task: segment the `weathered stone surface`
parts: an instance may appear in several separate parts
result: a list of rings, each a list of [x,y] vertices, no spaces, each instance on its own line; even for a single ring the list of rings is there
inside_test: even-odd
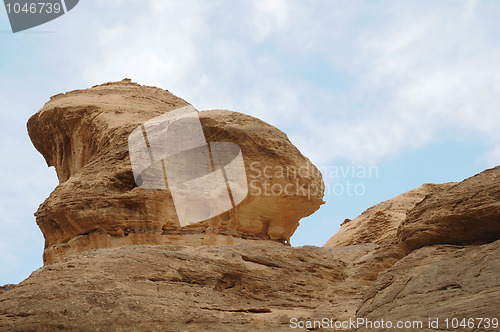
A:
[[[352,319],[367,319],[371,321],[422,321],[425,325],[428,319],[489,317],[498,318],[500,283],[497,270],[500,265],[500,241],[491,244],[461,246],[435,245],[415,250],[405,257],[405,248],[394,239],[383,239],[380,244],[369,243],[328,248],[308,247],[293,248],[279,245],[273,245],[273,241],[248,241],[242,244],[218,246],[138,245],[79,252],[35,271],[30,278],[12,288],[0,290],[0,330],[41,331],[52,331],[56,329],[88,331],[164,330],[169,331],[249,331],[271,331],[290,330],[290,319],[295,318],[303,322],[321,321],[325,317],[342,321]],[[364,239],[353,232],[355,238]]]
[[[353,318],[365,291],[372,281],[374,270],[380,270],[379,261],[373,254],[379,250],[377,245],[371,244],[337,248],[302,247],[297,248],[248,243],[238,245],[216,246],[152,246],[138,245],[81,252],[35,271],[31,277],[12,289],[0,295],[0,330],[26,330],[53,331],[58,329],[86,331],[127,331],[131,330],[152,331],[265,331],[290,330],[290,318],[319,319],[326,317],[341,319]]]
[[[8,285],[0,286],[0,295],[3,292],[13,289],[16,285],[10,284],[6,284]]]
[[[299,224],[300,219],[313,213],[322,203],[324,185],[320,173],[290,142],[285,134],[274,127],[250,116],[230,111],[218,110],[200,112],[199,116],[207,142],[235,142],[241,148],[247,173],[250,193],[243,202],[231,210],[202,222],[181,228],[169,190],[154,190],[137,187],[132,174],[127,139],[131,131],[146,121],[171,110],[186,106],[187,102],[162,89],[143,86],[124,80],[55,96],[28,121],[28,131],[33,143],[45,158],[49,166],[55,166],[60,184],[36,212],[37,222],[46,240],[44,263],[50,263],[80,251],[132,244],[174,244],[193,245],[238,243],[247,240],[273,240],[277,243],[287,243]],[[265,177],[264,169],[271,170],[285,169],[292,170],[279,177],[273,171],[271,177]],[[264,185],[290,189],[286,193],[275,191],[271,193],[262,191]]]
[[[499,318],[500,306],[500,280],[499,276],[500,262],[500,240],[490,244],[465,246],[439,245],[422,248],[411,253],[399,261],[386,272],[380,274],[378,279],[372,285],[366,293],[362,304],[357,313],[357,318],[365,318],[371,321],[389,320],[393,322],[402,321],[423,321],[423,327],[431,331],[427,325],[429,318],[433,320],[439,318],[441,323],[438,330],[452,330],[451,325],[446,329],[444,323],[444,319],[458,318],[461,322],[462,318]],[[478,328],[475,320],[476,328],[463,329],[458,330],[483,331],[494,331],[498,329],[491,328]],[[410,331],[419,331],[423,329],[404,329]],[[392,329],[377,329],[377,331],[394,330]],[[359,331],[369,330],[360,327]]]
[[[422,321],[424,331],[429,330],[428,319],[441,318],[440,330],[446,330],[443,319],[488,317],[497,319],[500,306],[500,280],[497,275],[500,264],[500,241],[491,244],[462,246],[434,245],[440,243],[473,244],[490,242],[499,239],[498,227],[500,220],[497,213],[499,198],[498,167],[484,172],[459,184],[451,183],[440,185],[428,184],[370,208],[354,220],[346,220],[340,231],[328,241],[325,247],[337,247],[365,243],[379,243],[378,253],[391,250],[393,254],[386,253],[379,261],[379,265],[385,272],[378,269],[372,276],[375,281],[369,288],[357,312],[356,319],[365,319],[372,322]],[[402,230],[411,231],[420,242],[413,247],[415,239],[401,238]],[[368,262],[357,261],[363,265],[363,272],[369,271],[369,263],[378,260],[372,259]],[[404,328],[399,330],[418,331],[422,328]],[[355,330],[363,331],[374,330],[365,326]],[[493,331],[491,327],[471,330]],[[377,331],[394,330],[389,328],[376,328]],[[474,225],[483,229],[473,230]],[[426,247],[410,252],[422,246]]]
[[[408,213],[406,220],[401,224],[398,230],[398,238],[404,245],[408,251],[435,244],[474,244],[491,242],[500,239],[500,165],[467,179],[448,189],[436,193],[426,198]]]
[[[368,209],[355,219],[351,220],[347,219],[342,225],[340,230],[325,243],[324,247],[334,247],[368,243],[373,243],[380,244],[395,239],[399,225],[405,220],[406,214],[427,196],[451,187],[457,183],[446,183],[444,184],[425,184],[420,187],[378,204]]]
[[[207,141],[234,142],[241,147],[250,183],[251,195],[233,210],[198,224],[180,228],[169,190],[148,190],[135,186],[128,154],[127,135],[144,121],[188,104],[164,90],[122,81],[54,97],[27,124],[34,144],[50,165],[56,166],[60,184],[37,211],[37,221],[46,239],[45,265],[20,284],[0,287],[0,330],[39,331],[70,330],[99,331],[289,331],[291,318],[310,322],[330,318],[338,320],[361,319],[393,321],[418,320],[426,324],[428,319],[489,317],[496,318],[500,304],[500,243],[498,235],[499,168],[488,170],[459,184],[426,185],[374,206],[355,219],[346,223],[322,248],[308,246],[295,248],[282,245],[294,232],[300,218],[314,212],[322,202],[322,191],[311,189],[324,187],[319,172],[288,140],[285,134],[264,122],[239,113],[217,110],[198,113]],[[261,192],[274,185],[296,189],[296,194]]]

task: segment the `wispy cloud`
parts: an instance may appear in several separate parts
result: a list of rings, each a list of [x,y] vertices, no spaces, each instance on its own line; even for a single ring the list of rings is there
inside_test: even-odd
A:
[[[256,116],[282,129],[299,148],[318,165],[327,166],[339,161],[382,162],[400,156],[403,152],[439,141],[443,135],[479,141],[490,150],[482,158],[492,165],[500,163],[500,66],[500,27],[497,22],[500,3],[495,1],[376,1],[326,1],[312,0],[246,1],[86,0],[70,13],[44,27],[57,33],[48,34],[0,35],[0,41],[7,51],[0,53],[2,116],[0,127],[1,178],[0,197],[0,224],[5,231],[0,236],[0,249],[14,253],[0,255],[5,270],[22,263],[24,273],[40,264],[42,240],[34,222],[33,212],[58,182],[53,170],[45,168],[42,158],[33,148],[26,134],[25,122],[52,94],[128,77],[140,83],[165,88],[194,104],[199,109],[224,108]],[[26,257],[34,257],[31,265],[26,265]]]
[[[89,61],[83,68],[85,76],[91,81],[127,74],[139,82],[150,82],[173,90],[202,109],[217,107],[229,108],[258,116],[286,130],[293,141],[317,162],[327,163],[339,158],[361,161],[376,161],[396,155],[405,149],[421,146],[433,138],[440,130],[452,130],[498,143],[496,134],[500,128],[500,115],[495,108],[499,104],[500,70],[495,64],[500,54],[499,38],[492,31],[494,27],[493,3],[463,2],[462,7],[450,2],[379,3],[375,4],[304,1],[257,1],[244,5],[228,1],[219,1],[207,6],[202,0],[185,3],[150,1],[147,13],[128,17],[120,23],[108,22],[93,32],[99,40],[99,61]],[[345,85],[345,89],[331,88],[324,82],[337,78],[339,86]],[[315,75],[307,75],[320,61],[323,65]]]

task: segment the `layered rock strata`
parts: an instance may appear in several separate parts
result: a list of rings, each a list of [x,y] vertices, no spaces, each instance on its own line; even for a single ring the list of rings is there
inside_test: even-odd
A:
[[[494,241],[500,237],[500,165],[467,179],[448,189],[432,195],[421,202],[409,212],[407,217],[398,229],[398,239],[409,251],[435,244],[454,244],[458,245],[486,243]]]
[[[429,195],[436,193],[453,186],[457,183],[452,182],[443,184],[425,184],[420,187],[407,192],[369,208],[359,216],[352,220],[346,219],[342,224],[340,230],[325,243],[324,247],[333,247],[344,246],[363,243],[374,243],[378,244],[395,239],[399,226],[405,219],[408,212]]]
[[[394,326],[390,328],[386,325],[376,331],[393,331],[398,321],[408,324],[404,331],[443,331],[456,330],[479,331],[497,331],[500,327],[499,321],[500,297],[500,279],[497,274],[500,267],[500,240],[490,244],[465,246],[439,245],[424,247],[411,253],[399,261],[387,271],[380,274],[379,278],[369,287],[357,312],[356,318],[373,322],[389,319]],[[369,331],[368,326],[361,326],[355,331]]]
[[[347,248],[290,247],[248,242],[243,244],[224,246],[156,246],[136,245],[81,252],[44,267],[37,271],[27,280],[0,296],[0,330],[43,331],[67,330],[90,331],[275,331],[289,331],[291,319],[320,319],[324,317],[343,319],[353,317],[364,293],[372,281],[373,268],[379,264],[370,254],[378,249],[376,245],[363,245]]]
[[[320,172],[288,139],[285,134],[269,124],[250,116],[225,110],[212,110],[198,113],[204,136],[208,142],[232,142],[241,149],[247,176],[248,194],[242,202],[227,211],[186,227],[181,227],[170,190],[146,189],[138,186],[134,178],[129,152],[128,137],[134,129],[139,128],[147,121],[177,109],[189,106],[187,102],[165,90],[140,85],[124,80],[55,96],[38,112],[28,120],[28,130],[31,140],[50,166],[55,166],[60,183],[36,213],[37,222],[46,240],[44,263],[51,263],[80,251],[132,244],[180,244],[184,245],[231,244],[247,240],[268,241],[287,244],[302,218],[315,212],[322,203],[324,186]]]
[[[222,221],[211,220],[184,228],[175,223],[175,211],[167,190],[148,191],[135,183],[122,138],[137,125],[161,113],[163,100],[174,108],[187,104],[156,88],[141,87],[125,81],[56,97],[44,120],[45,108],[32,119],[30,133],[37,147],[57,170],[61,183],[37,212],[38,221],[49,240],[45,254],[53,263],[45,265],[20,284],[0,287],[0,330],[29,331],[73,330],[78,331],[201,331],[288,331],[296,326],[297,330],[406,331],[447,331],[451,330],[498,331],[500,300],[500,242],[498,210],[499,167],[488,170],[457,184],[426,185],[374,206],[357,218],[345,223],[341,230],[322,248],[309,246],[296,248],[281,245],[271,229],[289,229],[295,222],[277,218],[304,215],[321,203],[321,198],[275,197],[269,202],[263,194],[247,202],[255,211],[235,210],[228,214],[234,230]],[[268,180],[272,166],[309,164],[278,130],[252,118],[228,111],[207,111],[199,113],[207,141],[238,142],[246,162],[256,160],[270,167],[252,170]],[[138,90],[144,92],[144,105],[157,105],[157,114],[143,114],[139,107],[132,112],[119,108],[134,104]],[[266,216],[276,216],[267,227],[246,228],[242,220],[250,213],[262,223]],[[293,178],[273,173],[273,183],[290,184]],[[256,148],[237,141],[242,135],[262,145]],[[95,147],[80,148],[91,137],[96,140]],[[305,185],[319,184],[320,178],[311,175]],[[162,222],[170,225],[155,233]],[[287,198],[296,203],[291,207],[285,204]],[[272,202],[283,210],[273,210]],[[305,210],[298,214],[298,203]],[[87,106],[78,111],[84,100]],[[75,235],[72,241],[62,240]],[[109,111],[93,113],[96,109]]]

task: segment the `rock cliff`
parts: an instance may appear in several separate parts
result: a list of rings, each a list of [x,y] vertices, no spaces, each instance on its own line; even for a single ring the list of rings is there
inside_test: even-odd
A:
[[[186,101],[162,89],[138,85],[127,79],[120,82],[114,82],[55,96],[28,120],[28,131],[32,142],[45,158],[49,166],[55,166],[60,184],[36,212],[37,223],[46,239],[44,262],[50,263],[80,251],[132,244],[174,244],[193,245],[238,243],[245,240],[268,240],[287,244],[302,218],[315,212],[323,202],[324,185],[320,172],[290,142],[285,134],[269,124],[245,114],[223,110],[199,111],[199,120],[207,142],[232,142],[240,147],[247,173],[248,194],[244,200],[232,209],[187,227],[181,227],[170,190],[156,190],[139,187],[134,179],[130,160],[128,138],[132,131],[151,119],[189,105]]]
[[[122,81],[54,97],[28,122],[29,132],[36,147],[57,171],[61,183],[37,211],[37,221],[46,237],[45,265],[20,284],[0,287],[0,331],[51,331],[58,330],[91,331],[287,331],[296,326],[298,330],[405,331],[498,331],[500,300],[500,240],[498,211],[500,167],[492,168],[459,183],[428,184],[371,207],[360,216],[348,222],[322,247],[293,247],[282,245],[296,228],[300,218],[315,211],[322,202],[322,193],[314,196],[276,194],[270,197],[255,192],[228,213],[187,227],[180,227],[170,191],[141,189],[134,180],[126,145],[127,135],[143,122],[188,103],[165,91]],[[315,170],[279,130],[251,117],[228,111],[205,111],[198,114],[207,141],[236,142],[241,148],[247,170],[257,161],[253,170],[257,179],[275,184],[309,187],[322,185],[321,177],[314,172],[283,176],[278,172],[290,166]],[[445,326],[446,319],[469,324],[467,328]],[[397,328],[397,321],[412,325]]]
[[[375,243],[380,244],[386,241],[395,239],[399,226],[406,219],[406,214],[425,198],[429,195],[451,187],[457,183],[448,183],[444,184],[425,184],[418,188],[411,190],[396,197],[378,204],[368,209],[355,219],[351,220],[347,219],[342,225],[340,230],[325,243],[324,247],[331,247],[344,246],[362,243]]]
[[[7,330],[15,327],[20,330],[29,330],[37,326],[46,331],[78,329],[88,331],[201,331],[260,331],[289,330],[290,318],[353,317],[365,291],[370,283],[371,265],[356,263],[367,260],[378,263],[366,256],[376,249],[376,245],[362,245],[347,249],[342,248],[290,247],[250,243],[220,246],[154,246],[136,245],[82,252],[48,265],[37,271],[27,280],[8,292],[8,300],[0,299],[0,329]],[[345,288],[345,281],[356,287]]]
[[[449,189],[435,194],[424,200],[408,213],[407,217],[398,229],[398,239],[409,251],[435,244],[472,244],[487,243],[500,238],[500,167],[495,167],[465,180]]]
[[[495,328],[490,324],[489,328],[485,325],[479,327],[477,318],[499,319],[500,297],[500,280],[498,273],[500,266],[500,240],[490,244],[465,246],[437,245],[422,248],[413,252],[399,261],[387,271],[381,273],[379,277],[369,288],[357,312],[356,318],[378,321],[382,319],[389,319],[393,321],[421,321],[428,330],[442,330],[497,331],[500,325]],[[467,323],[472,319],[474,325],[464,328],[458,325],[453,329],[450,321],[454,319],[460,324],[464,318]],[[427,325],[430,320],[434,321],[439,318],[438,328],[429,329]],[[394,329],[380,327],[379,331],[389,331]],[[418,331],[423,329],[416,328],[406,330]],[[360,328],[356,330],[362,331],[366,328]],[[448,318],[448,327],[445,325]]]

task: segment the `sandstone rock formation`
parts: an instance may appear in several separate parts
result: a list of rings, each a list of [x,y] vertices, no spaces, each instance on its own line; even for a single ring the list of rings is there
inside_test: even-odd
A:
[[[374,282],[366,293],[363,301],[357,313],[357,318],[378,321],[382,319],[389,319],[395,322],[400,321],[422,321],[422,327],[427,330],[451,330],[492,331],[499,330],[491,325],[487,329],[483,323],[482,328],[478,328],[478,321],[474,318],[499,318],[500,300],[500,279],[498,275],[500,266],[500,240],[490,244],[463,246],[440,245],[422,248],[413,252],[398,262]],[[461,327],[453,329],[450,321],[453,317],[459,321],[473,319],[474,327],[466,328]],[[439,329],[430,329],[428,325],[429,319],[434,320],[439,317]],[[415,327],[404,330],[418,331],[423,329]],[[389,328],[381,328],[376,331],[384,331],[395,330]],[[449,319],[449,325],[446,329],[445,318]],[[360,328],[360,332],[368,329]]]
[[[222,110],[200,111],[199,116],[207,142],[235,142],[242,150],[250,192],[244,201],[231,210],[190,226],[180,227],[170,190],[154,190],[137,187],[131,169],[127,140],[130,132],[150,119],[189,104],[185,101],[162,89],[138,85],[126,79],[120,82],[108,83],[85,90],[80,90],[54,96],[45,106],[28,120],[28,131],[34,145],[45,158],[49,166],[55,166],[60,184],[36,212],[37,222],[46,240],[44,263],[50,263],[80,251],[132,244],[185,244],[190,245],[238,243],[246,239],[265,240],[287,243],[299,224],[299,220],[317,210],[322,203],[324,186],[320,172],[290,142],[284,133],[260,120],[240,113]]]
[[[362,277],[372,271],[352,270],[354,264],[375,249],[377,245],[362,245],[347,249],[307,247],[296,248],[249,243],[224,246],[127,246],[78,253],[37,270],[30,278],[0,297],[0,330],[31,330],[38,327],[40,331],[70,330],[89,331],[223,331],[289,331],[291,318],[313,318],[332,317],[346,319],[353,316],[370,282]],[[356,289],[346,288],[344,284],[347,279]]]
[[[143,189],[135,186],[123,137],[138,124],[163,112],[165,107],[175,108],[186,103],[165,91],[124,81],[56,97],[31,119],[29,125],[31,138],[50,165],[55,165],[61,183],[37,212],[37,221],[47,238],[46,265],[19,284],[0,287],[0,331],[45,331],[64,330],[87,331],[289,331],[295,322],[302,322],[303,330],[320,330],[325,317],[329,322],[360,322],[341,330],[362,331],[374,330],[435,331],[464,330],[445,325],[445,320],[488,318],[491,325],[478,327],[476,319],[471,331],[497,331],[500,305],[500,243],[498,207],[500,167],[493,168],[457,184],[426,185],[374,206],[355,219],[347,222],[322,248],[310,246],[295,248],[279,244],[295,229],[299,217],[316,210],[322,197],[282,196],[268,197],[256,193],[227,215],[185,228],[179,227],[168,191]],[[256,119],[229,111],[207,111],[199,113],[205,136],[212,141],[238,142],[245,156],[245,163],[257,161],[276,170],[271,177],[264,175],[264,168],[255,167],[254,172],[272,183],[289,184],[298,179],[306,186],[321,185],[321,178],[314,173],[280,176],[279,168],[310,164],[278,130]],[[388,322],[422,323],[402,328],[388,327]],[[367,322],[386,322],[382,327],[368,328]],[[429,320],[439,319],[439,327],[429,326]],[[339,330],[331,325],[325,330]]]
[[[16,285],[11,284],[7,284],[9,285],[0,286],[0,295],[3,292],[13,289]]]
[[[456,184],[452,182],[443,184],[425,184],[418,188],[411,190],[396,197],[378,204],[366,210],[359,216],[352,220],[347,219],[342,225],[340,230],[325,243],[324,247],[334,247],[351,245],[363,243],[373,243],[380,244],[386,241],[395,239],[399,225],[405,220],[406,214],[425,198],[429,195],[449,188]]]
[[[398,232],[398,238],[409,251],[435,244],[468,244],[487,243],[500,238],[500,165],[465,180],[457,185],[428,197],[410,211],[407,218],[400,226]]]
[[[452,330],[450,320],[455,319],[459,322],[466,321],[475,325],[467,330],[488,331],[498,330],[491,325],[479,327],[477,318],[486,318],[498,322],[500,303],[500,280],[497,275],[500,265],[500,219],[497,212],[500,199],[498,178],[500,167],[485,171],[458,184],[426,185],[371,208],[352,221],[358,221],[350,228],[338,233],[325,246],[346,241],[350,238],[376,243],[380,243],[388,248],[394,248],[394,244],[387,243],[387,238],[396,238],[401,256],[408,255],[378,274],[377,278],[365,294],[356,314],[356,320],[378,322],[390,320],[394,324],[399,321],[420,324],[403,330],[408,331],[433,330]],[[400,211],[405,217],[376,219],[377,214],[387,216],[393,205],[400,200],[408,202],[409,194],[421,193],[432,188],[424,197],[413,196],[413,201]],[[378,226],[387,224],[388,236],[372,225],[374,221],[379,221]],[[376,329],[382,331],[395,330],[386,325]],[[354,331],[374,330],[362,325]],[[435,323],[439,319],[437,327],[430,328],[429,320]],[[373,236],[367,236],[371,228],[375,229]],[[462,245],[435,245],[448,243]],[[447,327],[445,319],[449,319]]]

